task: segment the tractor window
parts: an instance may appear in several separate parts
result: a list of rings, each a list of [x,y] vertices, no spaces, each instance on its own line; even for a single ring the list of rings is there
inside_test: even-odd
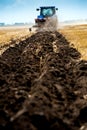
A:
[[[55,9],[53,8],[42,8],[41,11],[41,15],[45,16],[43,17],[48,17],[54,15],[55,13]]]

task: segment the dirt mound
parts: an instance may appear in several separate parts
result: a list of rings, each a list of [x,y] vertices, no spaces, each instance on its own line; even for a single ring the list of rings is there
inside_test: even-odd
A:
[[[38,32],[25,40],[14,46],[9,48],[1,55],[0,60],[0,130],[5,130],[9,129],[14,130],[67,130],[87,130],[87,93],[87,61],[79,60],[81,56],[79,52],[75,48],[71,47],[69,43],[60,33],[56,32]]]

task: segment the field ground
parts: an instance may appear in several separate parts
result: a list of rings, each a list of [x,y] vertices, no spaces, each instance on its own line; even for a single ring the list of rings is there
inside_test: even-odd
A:
[[[10,46],[8,45],[13,45],[11,44],[12,42],[14,46],[14,43],[18,43],[21,41],[19,40],[24,40],[25,39],[31,35],[29,31],[29,26],[17,26],[13,27],[15,26],[12,26],[8,27],[0,27],[0,55]]]
[[[83,24],[85,25],[77,25],[71,26],[67,26],[59,30],[66,38],[66,40],[67,38],[69,42],[73,45],[74,45],[77,50],[81,53],[82,57],[82,59],[83,59],[87,60],[87,24]]]
[[[81,53],[82,57],[82,58],[87,60],[87,24],[83,24],[85,25],[79,25],[65,26],[59,29],[59,32],[61,32],[71,44],[72,45],[74,45],[77,50]],[[0,47],[6,44],[10,44],[8,43],[13,40],[18,40],[23,39],[31,35],[29,32],[29,26],[24,26],[26,27],[6,27],[0,28]]]
[[[9,43],[11,40],[16,39],[14,40],[18,39],[16,40],[21,39],[25,37],[30,35],[29,30],[29,26],[24,26],[16,27],[18,26],[14,27],[0,27],[0,45]]]
[[[57,32],[40,32],[36,33],[30,37],[28,37],[24,40],[19,43],[13,41],[7,46],[4,45],[4,48],[8,48],[0,57],[0,130],[5,130],[9,129],[14,130],[87,130],[87,60],[81,60],[79,59],[81,55],[77,49],[81,48],[82,51],[87,48],[86,43],[86,36],[87,32],[86,29],[86,25],[80,26],[66,27],[62,28]],[[72,47],[69,43],[68,40],[73,44],[75,44],[76,48]],[[24,36],[27,29],[22,29],[19,34],[23,31]],[[84,54],[84,58],[86,58],[86,51]],[[84,41],[81,41],[83,37]],[[64,33],[65,37],[62,35]],[[28,35],[30,36],[30,32]]]

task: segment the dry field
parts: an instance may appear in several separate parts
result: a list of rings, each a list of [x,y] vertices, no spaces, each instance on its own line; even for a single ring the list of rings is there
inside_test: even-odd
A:
[[[30,35],[29,30],[29,26],[24,26],[20,27],[0,27],[0,45],[6,44],[10,42],[11,40],[15,40],[18,39],[16,40],[20,39],[19,40],[24,38],[25,37]]]
[[[29,31],[29,26],[22,26],[18,27],[20,26],[12,27],[13,26],[9,27],[0,27],[0,56],[9,46],[9,45],[13,46],[15,42],[16,43],[19,43],[20,41],[25,39],[31,35]]]
[[[79,25],[67,26],[61,29],[60,28],[60,32],[67,38],[65,39],[69,39],[67,40],[72,44],[70,45],[74,45],[77,50],[81,53],[82,57],[82,59],[87,60],[87,24],[83,25]]]
[[[66,26],[60,29],[59,28],[59,32],[61,32],[66,38],[67,39],[68,39],[72,46],[73,44],[75,48],[82,54],[82,58],[87,60],[87,25],[74,25],[72,26]],[[14,40],[18,40],[26,38],[26,37],[31,35],[29,32],[29,27],[27,26],[25,27],[6,27],[0,28],[0,47],[6,44],[7,45],[8,45],[10,41]]]

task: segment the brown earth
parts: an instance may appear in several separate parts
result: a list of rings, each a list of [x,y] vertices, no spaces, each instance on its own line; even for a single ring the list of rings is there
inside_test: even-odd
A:
[[[71,47],[69,42],[65,38],[64,36],[57,32],[38,32],[25,40],[17,44],[13,47],[9,47],[0,57],[0,130],[44,130],[87,130],[87,61],[83,60],[80,60],[81,55],[75,48]]]

